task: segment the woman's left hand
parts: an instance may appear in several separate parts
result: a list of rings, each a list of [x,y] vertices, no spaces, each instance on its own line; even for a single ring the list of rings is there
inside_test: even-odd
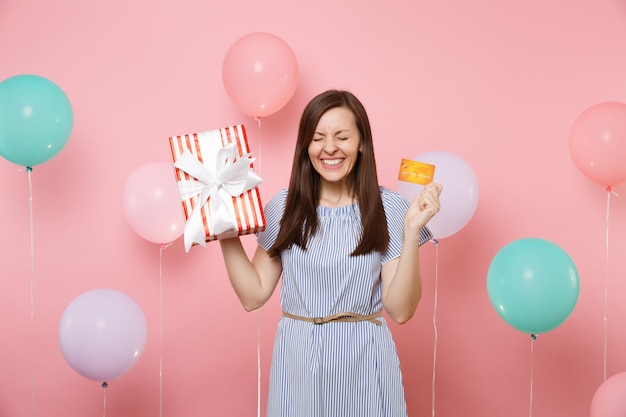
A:
[[[411,203],[407,211],[405,218],[405,231],[418,236],[421,229],[440,209],[440,201],[439,197],[443,188],[444,187],[440,184],[432,182],[425,186],[421,193],[416,196]]]

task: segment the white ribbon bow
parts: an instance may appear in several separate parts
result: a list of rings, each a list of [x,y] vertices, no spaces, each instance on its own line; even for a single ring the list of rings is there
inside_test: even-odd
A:
[[[208,202],[209,215],[207,219],[210,231],[217,236],[225,232],[236,230],[236,221],[231,220],[235,217],[232,201],[232,197],[236,197],[258,186],[263,181],[250,167],[254,159],[249,152],[239,157],[236,145],[232,143],[218,149],[214,166],[205,166],[196,159],[190,151],[185,150],[173,165],[190,175],[193,179],[177,181],[180,196],[183,201],[200,195],[198,200],[184,227],[184,242],[186,253],[196,243],[206,247],[206,240],[201,212],[202,207]]]

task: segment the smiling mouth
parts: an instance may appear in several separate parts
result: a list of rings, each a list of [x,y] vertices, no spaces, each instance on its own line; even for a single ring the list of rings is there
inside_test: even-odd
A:
[[[323,164],[331,166],[335,166],[338,165],[343,162],[343,159],[325,159],[321,161]]]

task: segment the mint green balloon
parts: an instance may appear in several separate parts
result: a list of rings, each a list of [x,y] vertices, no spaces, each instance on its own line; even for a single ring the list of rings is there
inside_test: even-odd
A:
[[[549,241],[536,238],[527,238],[515,241],[503,247],[492,260],[487,275],[487,289],[490,300],[497,313],[510,325],[516,329],[532,335],[545,333],[559,326],[569,317],[577,302],[579,294],[579,276],[575,265],[566,252],[557,245]]]
[[[69,139],[73,126],[73,111],[69,100],[63,90],[53,82],[41,76],[26,74],[10,77],[0,83],[0,155],[11,162],[24,167],[31,167],[44,163],[59,153],[64,147]]]

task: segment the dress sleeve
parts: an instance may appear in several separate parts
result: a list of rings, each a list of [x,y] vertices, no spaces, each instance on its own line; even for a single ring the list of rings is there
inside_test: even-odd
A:
[[[280,227],[280,222],[282,218],[285,206],[287,194],[287,188],[281,190],[268,202],[264,208],[264,215],[266,223],[266,226],[264,231],[257,233],[257,242],[263,249],[268,250],[272,247],[277,238]]]
[[[382,257],[382,264],[400,256],[403,242],[403,237],[404,219],[409,203],[402,195],[385,188],[381,188],[381,197],[383,202],[389,234],[389,244],[387,250]],[[433,238],[431,231],[425,226],[420,232],[420,246],[427,242]]]

